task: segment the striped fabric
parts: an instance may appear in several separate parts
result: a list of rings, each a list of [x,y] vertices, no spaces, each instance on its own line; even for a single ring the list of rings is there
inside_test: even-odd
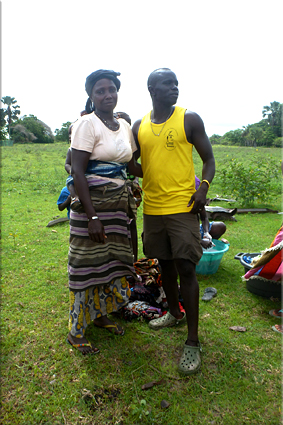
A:
[[[262,280],[268,280],[278,282],[282,282],[283,272],[282,254],[283,244],[283,226],[281,226],[276,235],[269,249],[262,251],[261,256],[252,262],[252,268],[244,275],[243,280],[248,281],[249,279],[258,278]]]
[[[136,277],[135,271],[133,265],[133,256],[131,239],[129,225],[130,219],[135,217],[136,209],[134,200],[128,188],[128,184],[124,181],[120,180],[116,181],[94,175],[87,176],[92,201],[98,216],[104,227],[107,238],[104,244],[96,243],[90,240],[88,234],[88,220],[85,213],[78,213],[71,210],[70,221],[70,244],[68,262],[69,284],[70,289],[81,291],[91,286],[110,284],[113,279],[131,275]]]
[[[107,161],[89,160],[85,173],[87,178],[88,175],[95,174],[96,176],[100,176],[109,178],[113,179],[117,179],[127,180],[127,175],[126,168],[127,164],[125,163],[120,164],[120,163]],[[74,185],[73,177],[69,175],[66,181],[66,186],[69,187],[69,185]]]

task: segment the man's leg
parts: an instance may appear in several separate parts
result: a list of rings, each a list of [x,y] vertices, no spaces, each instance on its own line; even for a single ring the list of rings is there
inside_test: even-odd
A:
[[[179,297],[177,277],[178,275],[174,260],[158,260],[161,267],[162,286],[165,292],[167,301],[171,315],[172,315],[177,319],[182,319],[183,315],[180,310],[179,305]]]
[[[186,313],[188,328],[188,338],[185,344],[192,346],[198,346],[198,327],[199,305],[199,287],[195,272],[195,265],[189,260],[179,259],[175,261],[176,265],[180,278],[180,287]]]

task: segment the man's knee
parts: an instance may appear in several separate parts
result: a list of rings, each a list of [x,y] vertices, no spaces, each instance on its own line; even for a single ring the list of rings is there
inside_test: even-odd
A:
[[[179,260],[175,260],[178,273],[180,277],[184,276],[185,277],[190,277],[188,276],[194,277],[195,275],[195,264],[190,261],[191,260],[183,259],[177,259]]]
[[[162,276],[166,275],[166,276],[170,275],[171,277],[175,275],[177,279],[177,273],[176,266],[174,260],[163,260],[159,259],[159,264],[161,268],[161,270]]]

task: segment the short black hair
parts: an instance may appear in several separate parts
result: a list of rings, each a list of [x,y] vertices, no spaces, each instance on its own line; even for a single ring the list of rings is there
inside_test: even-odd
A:
[[[149,75],[147,82],[147,86],[149,87],[150,86],[154,87],[160,76],[162,72],[167,71],[172,72],[171,69],[167,68],[159,68],[155,70]]]

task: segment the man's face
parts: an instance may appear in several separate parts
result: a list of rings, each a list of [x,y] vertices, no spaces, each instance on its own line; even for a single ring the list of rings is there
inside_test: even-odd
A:
[[[174,105],[177,101],[179,93],[178,85],[178,81],[176,75],[171,71],[161,71],[155,84],[153,88],[153,94],[155,101],[170,105]]]

